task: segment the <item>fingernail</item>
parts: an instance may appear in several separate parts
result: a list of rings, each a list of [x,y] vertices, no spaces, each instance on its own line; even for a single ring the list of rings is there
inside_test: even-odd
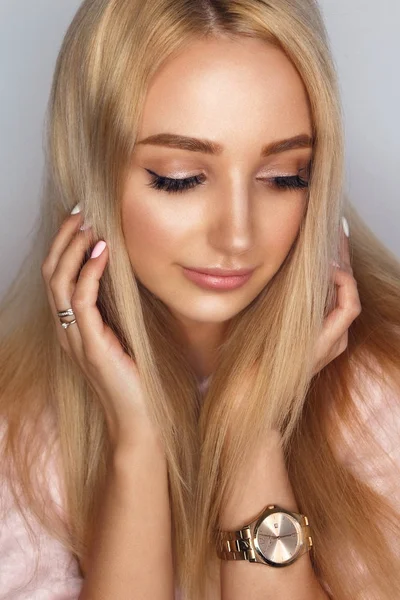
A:
[[[102,241],[99,241],[96,245],[93,250],[90,258],[96,258],[101,255],[101,254],[104,250],[106,246],[106,242]]]
[[[342,219],[342,223],[344,232],[347,238],[348,236],[349,238],[349,227],[347,219],[343,216]]]
[[[72,209],[71,214],[76,214],[80,212],[81,212],[81,208],[79,203]]]

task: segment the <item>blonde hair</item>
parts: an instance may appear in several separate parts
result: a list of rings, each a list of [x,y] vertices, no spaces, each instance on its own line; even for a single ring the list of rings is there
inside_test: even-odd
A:
[[[2,467],[22,514],[30,512],[84,564],[106,471],[108,440],[102,408],[78,368],[60,348],[40,269],[58,227],[78,201],[86,219],[92,223],[95,239],[106,239],[112,251],[99,290],[99,310],[138,365],[152,417],[162,431],[169,469],[176,579],[190,600],[204,599],[206,574],[213,563],[219,511],[236,472],[271,426],[281,429],[289,474],[300,511],[308,516],[314,532],[314,569],[329,586],[335,600],[355,598],[367,571],[381,600],[400,597],[400,562],[383,530],[400,537],[400,515],[389,501],[344,466],[334,450],[345,442],[341,427],[350,428],[360,443],[385,453],[357,412],[356,396],[373,409],[374,397],[361,389],[359,374],[386,385],[400,399],[400,263],[363,223],[343,191],[344,149],[341,109],[337,79],[321,14],[315,0],[84,0],[68,29],[57,61],[47,114],[46,165],[40,218],[32,248],[0,307],[0,413],[7,424],[2,447]],[[296,241],[278,272],[254,301],[231,320],[203,406],[194,372],[180,347],[176,324],[168,308],[134,278],[121,228],[121,198],[148,84],[162,63],[182,51],[194,39],[255,37],[281,48],[299,71],[309,96],[315,142],[307,210]],[[313,378],[311,361],[313,346],[324,319],[335,303],[335,289],[330,277],[330,261],[338,258],[341,214],[349,219],[352,263],[363,311],[350,327],[347,349]],[[67,528],[58,513],[42,501],[33,482],[39,457],[57,444],[60,452]],[[232,411],[236,388],[257,361],[258,367],[246,404]],[[54,438],[37,434],[50,415],[48,432],[55,431]],[[350,561],[357,555],[363,570]],[[229,427],[230,445],[225,439]]]

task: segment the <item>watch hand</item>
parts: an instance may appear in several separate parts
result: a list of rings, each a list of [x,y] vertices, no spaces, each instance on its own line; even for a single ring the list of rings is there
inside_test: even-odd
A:
[[[261,537],[267,537],[275,539],[294,536],[297,536],[297,533],[287,534],[288,535],[273,536],[269,534],[265,534],[259,533],[258,535]]]

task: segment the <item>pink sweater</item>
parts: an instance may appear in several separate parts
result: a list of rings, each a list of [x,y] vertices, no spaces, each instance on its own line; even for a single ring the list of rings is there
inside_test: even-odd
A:
[[[60,543],[43,531],[32,521],[32,525],[41,535],[41,556],[36,574],[34,574],[35,562],[35,551],[23,522],[12,502],[6,486],[0,482],[0,499],[9,508],[7,516],[0,524],[0,600],[78,600],[83,581],[75,558],[68,553]],[[383,447],[400,466],[400,446],[399,442],[400,424],[400,404],[397,398],[391,397],[389,410],[383,399],[384,395],[375,382],[366,382],[366,390],[368,394],[374,394],[376,401],[372,412],[366,413],[361,401],[359,405],[365,421],[374,429]],[[363,455],[357,452],[357,444],[354,443],[354,453],[342,455],[342,460],[383,494],[391,497],[400,506],[400,484],[393,477],[393,470],[383,453],[378,457]],[[48,484],[51,497],[62,512],[60,485],[54,459],[45,477]],[[199,385],[202,392],[207,388],[208,380]],[[371,480],[369,473],[373,466],[373,473],[380,473]],[[178,589],[175,598],[180,598]],[[351,430],[347,433],[351,438]]]

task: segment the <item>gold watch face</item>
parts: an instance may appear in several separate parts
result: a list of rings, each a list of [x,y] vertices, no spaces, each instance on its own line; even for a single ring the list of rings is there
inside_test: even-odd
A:
[[[266,561],[278,565],[284,565],[288,564],[294,560],[301,544],[301,527],[298,521],[289,514],[280,511],[276,511],[265,517],[254,530],[255,538],[255,545],[256,549]]]

